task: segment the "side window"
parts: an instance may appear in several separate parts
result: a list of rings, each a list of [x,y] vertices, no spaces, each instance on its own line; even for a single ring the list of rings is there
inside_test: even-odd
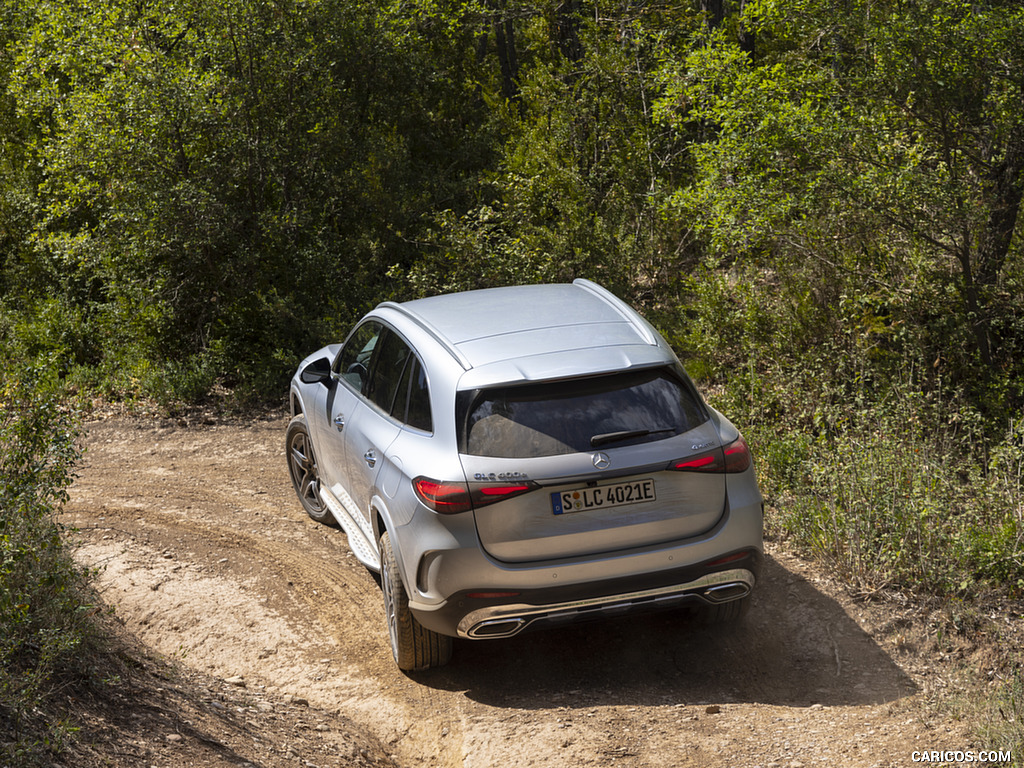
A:
[[[383,336],[372,370],[369,385],[365,392],[366,396],[386,413],[392,413],[392,409],[406,365],[411,355],[411,350],[397,334],[388,331]]]
[[[335,362],[333,370],[359,392],[363,392],[367,381],[371,359],[381,334],[382,326],[378,321],[368,321],[359,327],[349,338]]]
[[[413,356],[406,368],[399,390],[392,413],[395,418],[415,428],[428,432],[432,431],[432,419],[429,396],[429,391],[425,372],[418,358]]]

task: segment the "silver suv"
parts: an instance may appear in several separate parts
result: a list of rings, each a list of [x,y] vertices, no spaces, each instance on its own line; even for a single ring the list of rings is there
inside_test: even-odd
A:
[[[412,671],[447,663],[454,638],[495,639],[546,626],[640,610],[696,605],[712,620],[736,619],[746,610],[762,561],[762,502],[747,446],[734,425],[704,402],[664,339],[630,307],[593,282],[578,279],[574,283],[489,289],[381,305],[364,317],[342,345],[330,345],[303,360],[292,382],[286,443],[289,472],[303,508],[316,521],[341,525],[358,560],[380,575],[392,651],[399,668]]]

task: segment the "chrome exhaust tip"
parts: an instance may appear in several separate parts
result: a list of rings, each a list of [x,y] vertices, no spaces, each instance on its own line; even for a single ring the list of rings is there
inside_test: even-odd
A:
[[[474,625],[467,633],[468,637],[476,639],[494,639],[511,637],[521,631],[528,622],[522,617],[514,617],[512,618],[503,618],[484,621]]]
[[[701,595],[706,600],[714,604],[719,604],[743,598],[751,593],[750,585],[744,582],[733,582],[707,588]]]

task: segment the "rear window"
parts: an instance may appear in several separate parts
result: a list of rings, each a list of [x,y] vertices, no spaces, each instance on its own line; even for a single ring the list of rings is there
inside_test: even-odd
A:
[[[505,458],[524,458],[585,452],[663,439],[686,432],[704,422],[707,418],[695,394],[672,368],[608,375],[587,379],[503,387],[463,394],[461,449],[467,454]]]

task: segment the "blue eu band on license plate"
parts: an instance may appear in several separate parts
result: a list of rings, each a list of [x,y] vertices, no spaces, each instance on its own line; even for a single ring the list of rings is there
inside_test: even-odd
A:
[[[594,509],[604,509],[656,500],[653,478],[640,480],[552,493],[551,498],[553,514],[558,515]]]

